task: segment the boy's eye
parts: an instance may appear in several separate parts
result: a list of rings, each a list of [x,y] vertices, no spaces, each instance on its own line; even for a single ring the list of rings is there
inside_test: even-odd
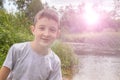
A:
[[[51,33],[52,32],[56,32],[56,28],[50,28]]]
[[[46,29],[45,28],[44,26],[41,26],[37,29],[42,30]]]

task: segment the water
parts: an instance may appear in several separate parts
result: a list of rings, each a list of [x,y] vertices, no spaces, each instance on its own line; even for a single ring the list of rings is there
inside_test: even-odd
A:
[[[79,63],[78,69],[79,67],[79,71],[78,73],[74,75],[73,80],[120,80],[120,58],[118,55],[117,57],[113,56],[102,56],[96,55],[98,56],[92,55],[79,55],[80,65]]]
[[[75,74],[73,78],[73,80],[120,80],[120,36],[107,35],[103,35],[98,37],[93,38],[85,39],[84,43],[76,43],[72,42],[74,43],[68,43],[74,47],[72,48],[76,51],[75,52],[79,57],[78,73]]]

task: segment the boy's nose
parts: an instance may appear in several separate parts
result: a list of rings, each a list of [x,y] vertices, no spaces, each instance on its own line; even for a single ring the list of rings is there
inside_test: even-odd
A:
[[[44,32],[44,36],[48,36],[49,34],[49,30],[45,30]]]

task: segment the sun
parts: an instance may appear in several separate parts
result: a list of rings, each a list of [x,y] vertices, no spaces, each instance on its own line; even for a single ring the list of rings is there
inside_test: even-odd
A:
[[[84,18],[87,23],[88,24],[92,25],[97,23],[99,18],[98,14],[97,14],[93,12],[88,12],[90,13],[86,13],[84,14]]]
[[[83,15],[84,19],[86,23],[86,24],[91,25],[97,24],[99,20],[99,14],[96,12],[95,11],[94,9],[93,11],[92,4],[86,4],[85,7],[85,11]]]

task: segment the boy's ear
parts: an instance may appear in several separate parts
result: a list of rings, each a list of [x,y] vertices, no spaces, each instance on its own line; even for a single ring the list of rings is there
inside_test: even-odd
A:
[[[35,31],[34,27],[35,28],[32,24],[30,27],[30,29],[32,33],[33,35],[34,33],[34,29]]]

